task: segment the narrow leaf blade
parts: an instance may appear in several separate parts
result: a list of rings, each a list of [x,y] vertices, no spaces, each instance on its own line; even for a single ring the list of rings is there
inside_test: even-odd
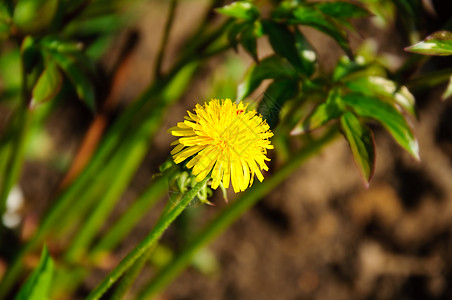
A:
[[[353,155],[354,160],[361,174],[365,181],[367,187],[374,173],[375,167],[375,140],[372,132],[368,127],[361,123],[357,117],[352,112],[347,112],[341,116],[340,121],[342,132],[348,142]]]
[[[414,97],[410,92],[405,86],[398,87],[396,83],[390,80],[383,77],[375,76],[369,76],[365,77],[359,77],[352,80],[346,82],[346,86],[352,90],[369,96],[375,96],[380,97],[392,103],[397,104],[413,116],[417,117],[417,113],[415,109],[415,101]]]
[[[49,62],[46,67],[43,71],[38,80],[32,91],[32,98],[31,105],[32,107],[38,104],[43,103],[53,98],[57,94],[61,87],[62,81],[62,77],[60,72],[57,66],[54,62]]]
[[[264,30],[267,34],[271,45],[274,51],[279,55],[285,58],[298,70],[304,73],[300,58],[297,49],[295,45],[295,37],[293,33],[288,29],[286,25],[277,23],[271,21],[263,22],[263,26]]]
[[[313,75],[316,69],[317,59],[317,54],[312,46],[300,31],[297,27],[295,30],[295,45],[296,49],[301,61],[301,65],[303,70],[305,74],[309,77]]]
[[[419,54],[430,55],[445,56],[452,55],[452,32],[446,31],[438,31],[429,36],[424,40],[413,45],[405,48],[405,51],[407,51]]]
[[[254,60],[256,62],[258,62],[257,45],[257,38],[255,34],[254,25],[253,23],[250,23],[248,27],[247,25],[242,31],[240,35],[240,42],[243,47],[251,56]]]
[[[419,160],[419,148],[418,143],[412,131],[404,117],[394,106],[386,102],[384,102],[376,98],[354,93],[349,93],[341,98],[342,102],[349,107],[354,110],[356,114],[360,116],[374,119],[381,123],[385,128],[393,137],[399,145],[403,147],[408,152],[417,160]]]
[[[344,111],[344,109],[338,101],[339,94],[338,94],[337,90],[331,90],[327,97],[327,101],[319,105],[310,113],[306,119],[301,122],[291,131],[291,135],[296,135],[305,133],[316,129],[335,119],[339,118]]]
[[[444,100],[445,100],[451,96],[452,96],[452,74],[450,78],[445,92],[443,93],[442,98]]]
[[[293,23],[302,25],[306,25],[314,28],[328,35],[336,41],[349,57],[353,57],[351,49],[349,45],[346,32],[340,27],[338,23],[334,21],[334,19],[324,14],[319,10],[312,6],[306,5],[300,5],[295,9],[293,11],[293,17],[289,20]]]
[[[49,292],[52,285],[52,280],[54,272],[54,264],[52,260],[49,255],[46,247],[44,247],[38,267],[32,273],[15,298],[15,300],[45,300],[49,299]]]

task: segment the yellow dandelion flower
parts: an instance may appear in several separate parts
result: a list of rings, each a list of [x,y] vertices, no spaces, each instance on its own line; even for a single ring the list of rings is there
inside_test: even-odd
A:
[[[273,149],[269,138],[273,136],[268,124],[253,110],[247,110],[247,104],[240,103],[236,104],[229,99],[223,100],[214,99],[203,105],[197,104],[193,113],[188,111],[185,121],[178,124],[168,130],[172,135],[182,137],[171,144],[176,146],[171,152],[175,163],[180,163],[191,157],[186,166],[192,168],[192,172],[198,182],[203,180],[211,171],[212,182],[211,186],[215,190],[219,185],[221,181],[226,189],[231,181],[235,192],[243,191],[252,185],[255,174],[260,182],[264,179],[260,169],[269,170],[265,162],[270,160],[266,155],[268,149]]]

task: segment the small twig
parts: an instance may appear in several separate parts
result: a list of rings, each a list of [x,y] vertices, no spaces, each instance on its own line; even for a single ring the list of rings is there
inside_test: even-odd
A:
[[[154,72],[155,78],[161,78],[162,76],[162,70],[161,70],[163,62],[165,50],[168,40],[171,28],[173,24],[175,12],[178,2],[178,0],[171,0],[169,8],[168,15],[164,29],[163,35],[159,50],[158,51]]]

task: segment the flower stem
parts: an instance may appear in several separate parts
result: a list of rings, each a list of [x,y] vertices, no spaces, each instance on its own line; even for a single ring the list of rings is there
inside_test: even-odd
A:
[[[119,244],[132,229],[158,200],[167,192],[168,185],[166,176],[162,176],[154,181],[149,187],[120,218],[119,220],[115,222],[109,230],[96,245],[91,252],[90,256],[94,258],[100,253],[102,252],[111,250]]]
[[[146,238],[123,259],[119,264],[100,284],[86,299],[91,300],[99,299],[121,276],[125,272],[132,266],[134,262],[147,252],[148,249],[153,246],[156,241],[162,236],[164,232],[169,226],[182,212],[185,208],[193,199],[199,191],[206,183],[209,178],[207,176],[204,180],[196,184],[196,186],[186,193],[182,198],[179,204],[169,211],[164,218],[160,219]]]
[[[137,277],[140,273],[146,262],[152,254],[157,244],[157,242],[148,248],[145,252],[140,258],[136,260],[126,273],[122,276],[121,280],[118,285],[115,289],[110,299],[113,300],[118,300],[122,299],[129,289],[134,282]],[[158,222],[167,217],[171,210],[175,208],[182,198],[178,197],[177,201],[173,203],[172,199],[169,199],[159,218]]]
[[[180,274],[191,261],[195,253],[224,231],[236,220],[258,201],[279,185],[287,178],[304,162],[309,158],[317,153],[337,136],[338,128],[334,128],[323,136],[309,144],[304,148],[294,157],[287,164],[282,167],[262,184],[256,184],[245,192],[237,199],[229,205],[200,232],[196,235],[180,253],[177,257],[157,273],[155,277],[145,287],[141,292],[136,299],[148,299],[165,288],[176,277]]]

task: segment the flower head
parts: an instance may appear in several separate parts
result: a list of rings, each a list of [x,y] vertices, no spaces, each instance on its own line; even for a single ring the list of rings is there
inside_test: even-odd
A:
[[[265,162],[270,160],[266,155],[268,149],[273,149],[269,138],[273,136],[268,124],[253,110],[247,110],[247,104],[240,103],[236,104],[229,99],[223,100],[214,99],[203,105],[197,104],[192,114],[189,110],[184,122],[180,122],[168,130],[172,135],[182,137],[171,144],[176,146],[171,152],[175,163],[180,163],[190,158],[186,166],[193,169],[192,172],[198,182],[203,180],[211,171],[212,183],[212,188],[216,189],[222,181],[224,187],[228,188],[231,181],[235,192],[243,191],[251,186],[256,175],[259,181],[264,180],[260,169],[269,170]]]

